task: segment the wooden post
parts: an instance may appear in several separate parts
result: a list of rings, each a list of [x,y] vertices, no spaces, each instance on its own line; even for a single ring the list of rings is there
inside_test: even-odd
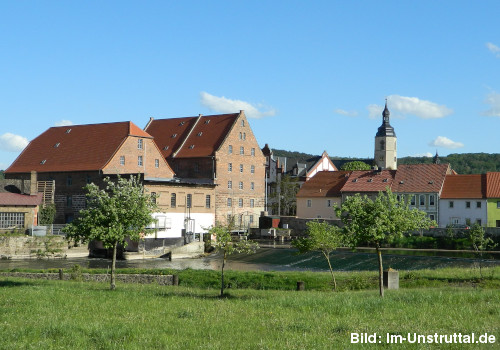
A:
[[[62,280],[64,279],[64,276],[63,269],[59,269],[59,279]]]
[[[304,291],[305,289],[305,282],[303,281],[297,281],[297,289],[295,290],[300,291]]]
[[[179,279],[178,275],[173,275],[172,278],[172,285],[177,286],[179,285]]]

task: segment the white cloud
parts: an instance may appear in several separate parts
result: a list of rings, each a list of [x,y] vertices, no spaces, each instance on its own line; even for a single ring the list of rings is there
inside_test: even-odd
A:
[[[435,156],[432,153],[428,152],[424,153],[422,153],[413,155],[412,157],[430,157],[428,158]]]
[[[255,106],[247,102],[239,100],[232,100],[227,98],[223,96],[219,97],[212,95],[206,92],[200,92],[201,104],[205,106],[214,111],[222,113],[235,113],[240,111],[238,110],[244,110],[246,116],[250,118],[254,118],[258,119],[267,116],[274,116],[277,112],[273,109],[259,104]]]
[[[446,137],[442,136],[438,136],[437,138],[429,143],[429,146],[437,147],[441,147],[451,149],[459,148],[464,147],[464,144],[459,142],[452,141],[452,140]]]
[[[356,111],[349,111],[341,109],[336,109],[335,108],[334,113],[346,116],[353,117],[357,116],[358,114],[358,112]]]
[[[22,136],[17,135],[10,133],[6,133],[2,135],[0,135],[0,149],[4,151],[17,152],[21,151],[27,146],[29,142],[28,139]]]
[[[56,127],[63,126],[73,125],[73,122],[69,120],[62,120],[55,123],[55,125]]]
[[[488,94],[484,102],[490,105],[490,109],[482,113],[483,115],[490,116],[495,116],[500,117],[500,93],[492,92]]]
[[[487,44],[486,42],[486,46],[490,52],[492,52],[498,58],[500,58],[500,47],[492,43],[488,42]]]
[[[416,97],[408,97],[396,95],[391,95],[387,97],[388,103],[388,108],[392,115],[402,115],[411,114],[423,119],[430,119],[441,118],[451,114],[453,110],[443,105],[439,105],[433,102],[420,99]],[[375,119],[381,117],[384,106],[372,104],[367,107],[370,119]]]

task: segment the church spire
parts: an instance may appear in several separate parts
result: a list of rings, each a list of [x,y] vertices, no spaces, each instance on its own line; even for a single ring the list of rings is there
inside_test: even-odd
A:
[[[440,164],[440,160],[439,157],[438,152],[436,149],[436,153],[434,157],[433,158],[433,163],[436,164]]]
[[[394,129],[390,124],[390,112],[387,106],[387,98],[386,100],[385,107],[382,113],[383,119],[382,124],[378,129],[378,131],[375,137],[386,136],[396,137],[394,130]]]

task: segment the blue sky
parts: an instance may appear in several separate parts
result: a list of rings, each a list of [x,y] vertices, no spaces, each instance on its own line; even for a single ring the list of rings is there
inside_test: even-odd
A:
[[[244,108],[260,145],[267,143],[273,148],[319,154],[325,150],[332,156],[373,157],[374,136],[381,121],[381,113],[386,97],[398,140],[398,156],[477,152],[500,153],[500,28],[498,21],[500,1],[181,1],[0,1],[0,169],[8,167],[30,140],[54,125],[131,121],[144,128],[150,117],[164,118],[235,112]]]

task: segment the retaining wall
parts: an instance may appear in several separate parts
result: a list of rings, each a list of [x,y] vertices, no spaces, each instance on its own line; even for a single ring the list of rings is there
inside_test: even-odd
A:
[[[156,275],[134,274],[116,274],[116,281],[126,283],[150,284],[155,283],[161,285],[173,285],[174,278],[173,275]],[[81,281],[104,282],[110,282],[110,274],[90,274],[86,273],[78,274],[72,273],[68,271],[63,273],[62,280],[73,280],[81,276]],[[34,273],[12,272],[8,273],[0,273],[0,276],[5,277],[13,277],[33,279],[60,280],[60,273]]]

